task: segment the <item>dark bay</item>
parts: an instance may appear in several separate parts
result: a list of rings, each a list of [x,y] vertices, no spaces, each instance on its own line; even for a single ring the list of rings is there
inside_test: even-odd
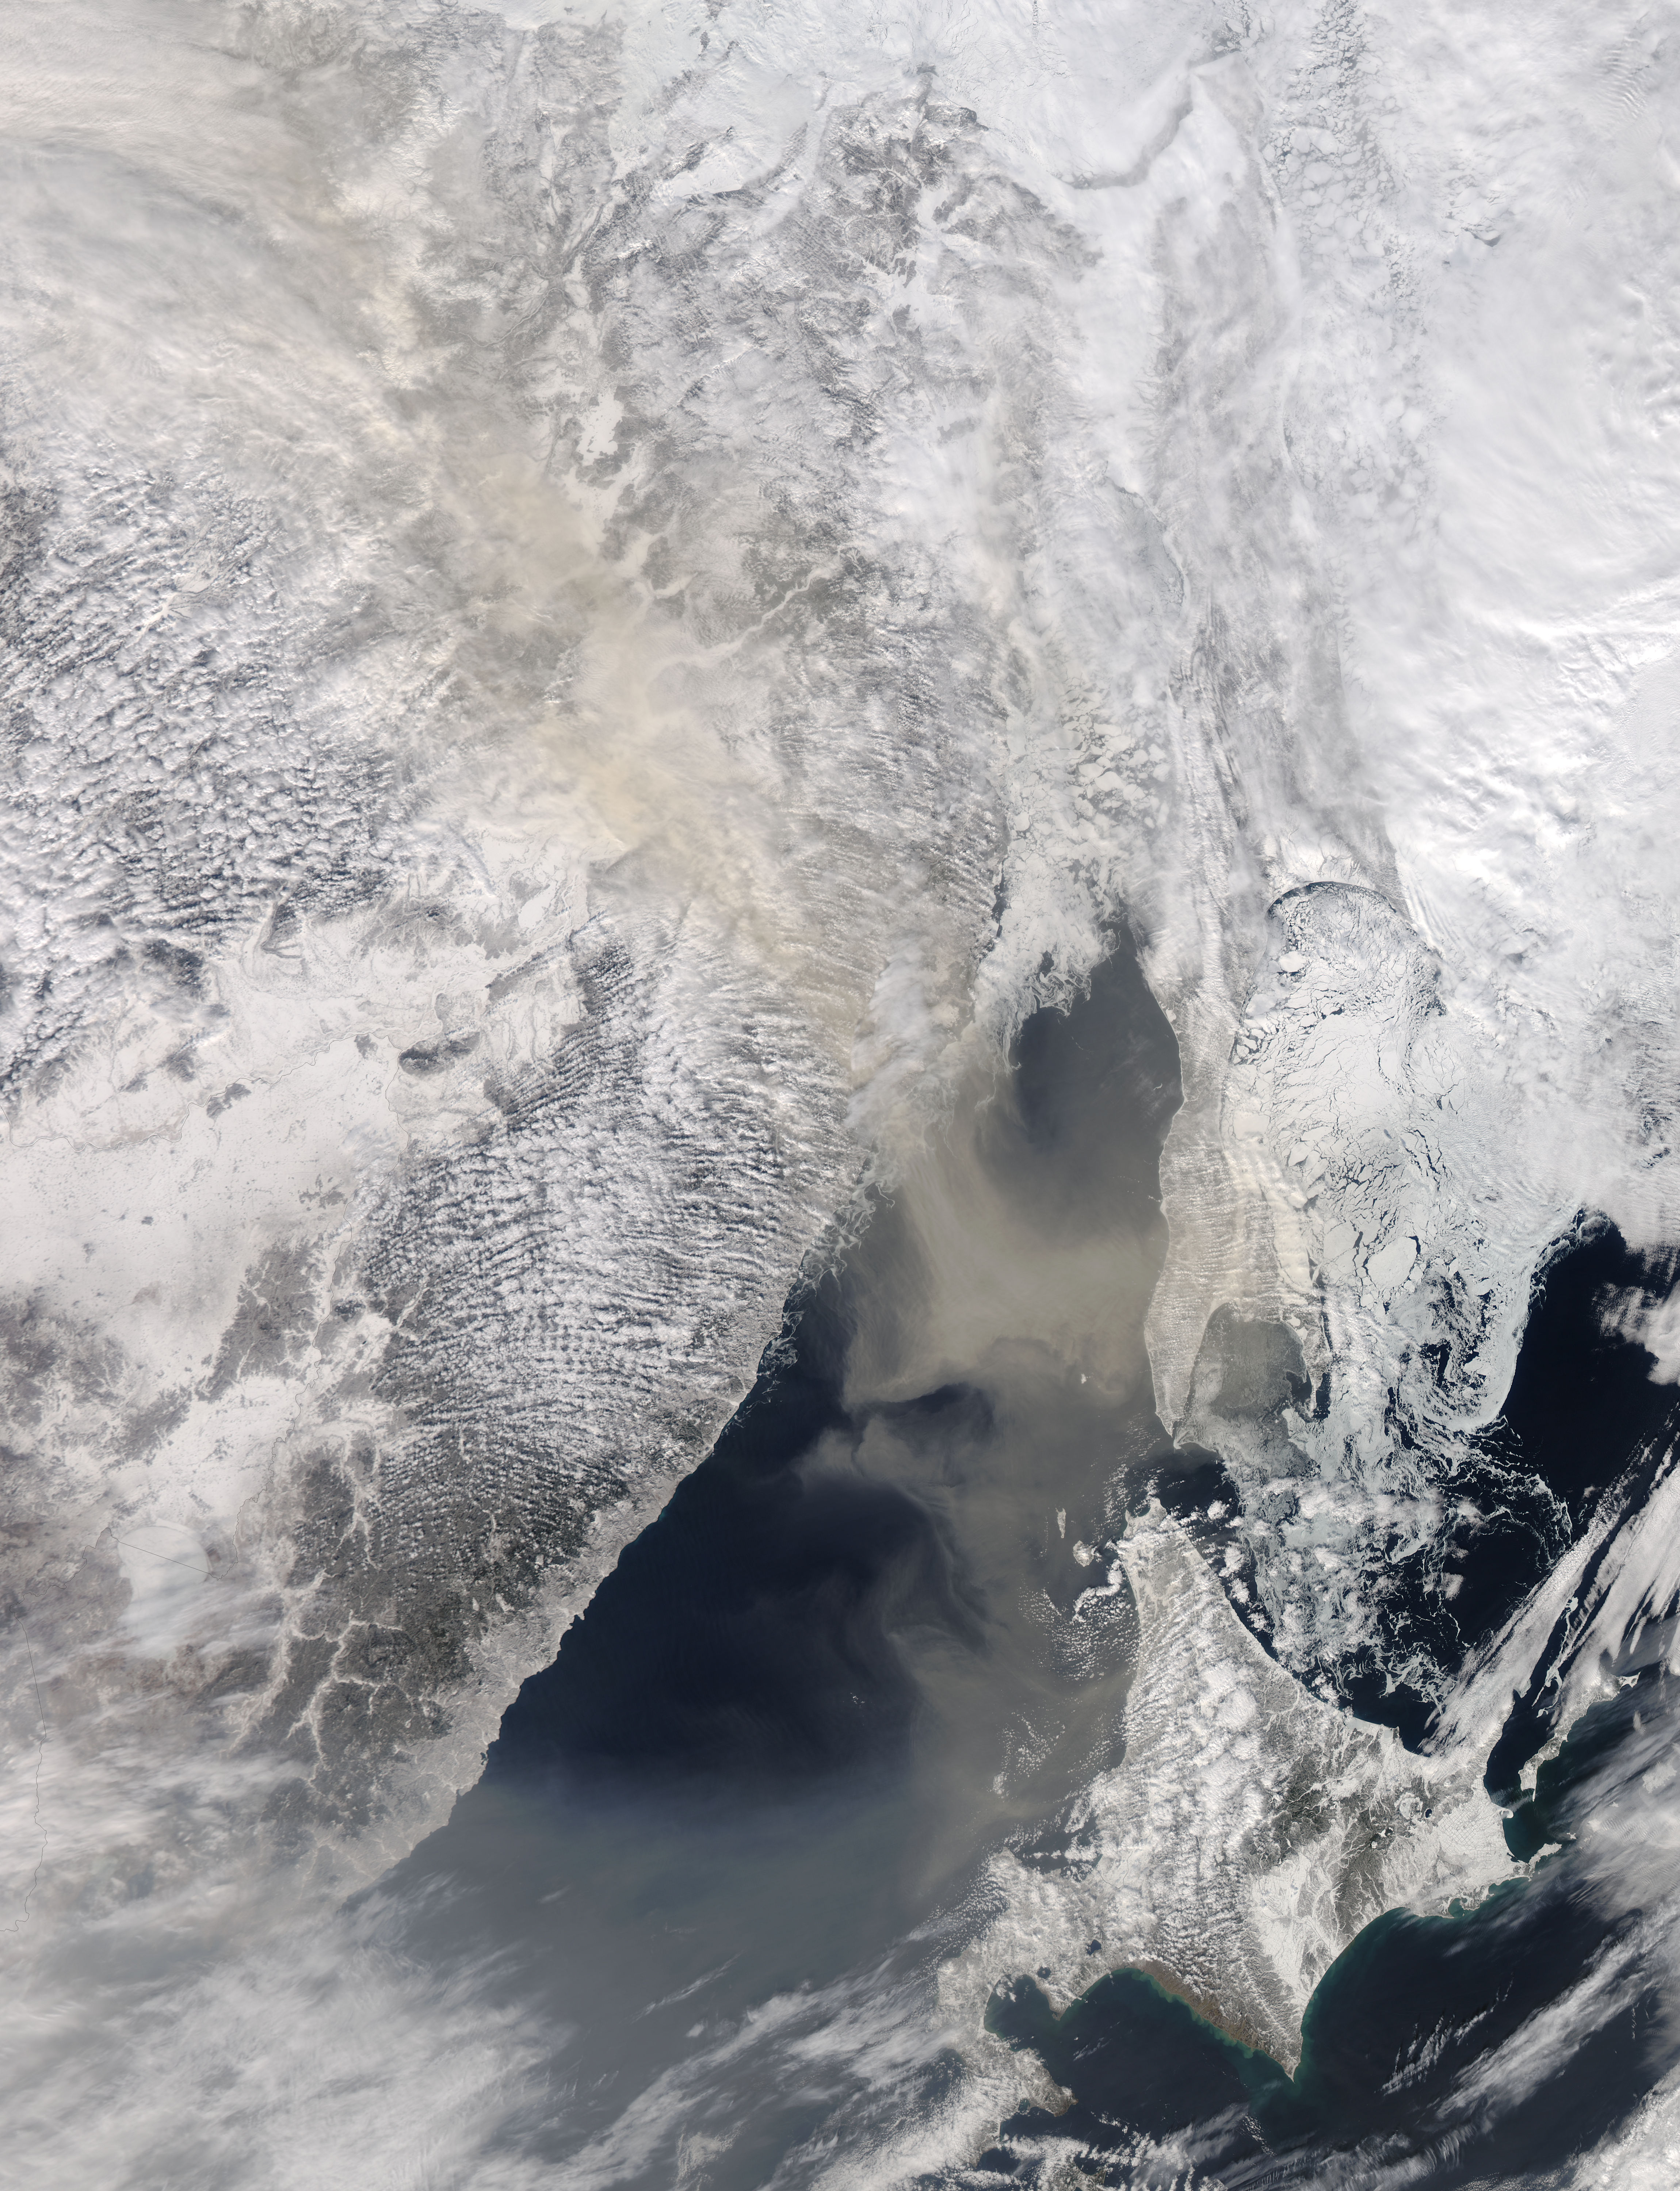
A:
[[[988,1915],[972,1890],[983,1856],[1004,1841],[1052,1873],[1073,1858],[1062,1820],[1079,1787],[1119,1758],[1136,1625],[1127,1591],[1093,1602],[1087,1554],[1152,1496],[1177,1515],[1229,1588],[1238,1494],[1216,1455],[1170,1446],[1153,1414],[1142,1324],[1164,1251],[1159,1153],[1178,1094],[1174,1044],[1129,949],[1119,949],[1073,1006],[1028,1022],[1010,1066],[876,1203],[854,1249],[796,1287],[756,1384],[705,1461],[619,1561],[551,1665],[526,1681],[475,1789],[376,1898],[405,1955],[471,1976],[478,1998],[525,2021],[547,2063],[541,2098],[513,2109],[502,2141],[588,2183],[662,2186],[692,2165],[712,2191],[804,2180],[824,2153],[937,2108],[958,2066],[934,2012],[933,1972]],[[1303,2182],[1341,2165],[1426,2165],[1432,2184],[1523,2169],[1563,2136],[1583,2146],[1624,2116],[1669,2058],[1645,1994],[1566,2063],[1522,2133],[1466,2100],[1479,2066],[1579,1983],[1620,1921],[1559,1858],[1525,1890],[1446,1921],[1390,1913],[1356,1939],[1313,1995],[1296,2077],[1215,2029],[1151,1975],[1108,1971],[1057,2018],[1029,1973],[1004,1977],[988,2022],[1073,2095],[1061,2115],[1028,2103],[1003,2121],[973,2180],[1031,2179],[1050,2155],[1076,2151],[1099,2180],[1145,2183],[1174,2152],[1228,2184]],[[1465,1582],[1442,1655],[1455,1661],[1521,1595],[1662,1413],[1640,1349],[1603,1337],[1592,1306],[1626,1251],[1590,1227],[1552,1266],[1488,1465],[1525,1490],[1456,1549]],[[1258,1410],[1296,1393],[1281,1333],[1227,1321],[1227,1390]],[[1616,1745],[1601,1727],[1589,1763],[1552,1770],[1518,1839],[1595,1800]],[[1344,1699],[1392,1721],[1396,1706],[1346,1667]],[[1586,1362],[1593,1407],[1572,1409],[1569,1366]]]

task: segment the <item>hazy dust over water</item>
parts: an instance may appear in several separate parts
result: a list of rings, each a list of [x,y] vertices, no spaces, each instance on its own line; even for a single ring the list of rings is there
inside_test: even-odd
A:
[[[1626,1461],[1605,1420],[1561,1426],[1518,1353],[1555,1243],[1602,1209],[1616,1385],[1672,1373],[1674,851],[1677,450],[1672,40],[1637,9],[1026,5],[447,8],[17,3],[6,18],[0,586],[12,785],[3,826],[7,1150],[4,1916],[20,1963],[13,2165],[62,2181],[481,2179],[524,2165],[484,2140],[552,2055],[470,1955],[440,1990],[373,1908],[320,1915],[440,1821],[519,1682],[735,1409],[792,1281],[874,1164],[891,1193],[835,1290],[810,1298],[701,1492],[639,1549],[538,1715],[573,1812],[640,1818],[669,1784],[696,1818],[792,1814],[855,1887],[857,1949],[948,1906],[937,1997],[848,1979],[789,2016],[781,2069],[733,2085],[700,2052],[674,2079],[777,2094],[853,2058],[858,2126],[893,2112],[897,2072],[949,2080],[914,2167],[943,2165],[999,2050],[977,2034],[997,1968],[1070,1997],[1095,1939],[1159,1955],[1285,2056],[1326,1961],[1373,1911],[1487,1884],[1506,1855],[1479,1774],[1520,1693],[1523,1771],[1603,1685],[1642,1680],[1677,1603],[1672,1450]],[[1149,1328],[1156,1395],[1188,1453],[1161,1457],[1134,1335],[1159,1238],[1100,1209],[1130,1177],[1033,1085],[1033,1058],[969,1120],[1022,1019],[1077,986],[1122,907],[1176,1033],[1184,1093],[1162,1169],[1170,1238]],[[752,1827],[800,1962],[852,1970],[773,1826]],[[1637,1899],[1663,1901],[1656,1778],[1598,1821]],[[653,2071],[598,2165],[654,2167],[671,2114]],[[721,2100],[676,2161],[697,2182],[732,2132]],[[1104,1534],[1153,1477],[1162,1500],[1113,1559]],[[1335,1708],[1339,1698],[1438,1748],[1409,1757]],[[1518,2093],[1560,2021],[1507,2052]],[[715,1906],[751,1899],[723,1849]]]
[[[1137,1629],[1128,1595],[1092,1553],[1117,1525],[1116,1500],[1171,1459],[1153,1420],[1140,1326],[1162,1249],[1158,1148],[1177,1098],[1174,1045],[1126,948],[1100,968],[1088,999],[1028,1022],[1004,1076],[912,1159],[841,1268],[800,1289],[756,1389],[708,1460],[618,1563],[549,1670],[531,1679],[506,1716],[482,1784],[381,1892],[424,1898],[401,1930],[410,1953],[461,1959],[497,1944],[510,1960],[495,1997],[541,2006],[565,2100],[508,2135],[590,2182],[665,2182],[683,2141],[707,2137],[709,2181],[743,2186],[819,2174],[825,2127],[863,2131],[889,2095],[927,2108],[960,2071],[928,1988],[932,1967],[977,1921],[968,1901],[976,1858],[1008,1835],[1056,1861],[1058,1810],[1093,1771],[1116,1761]],[[832,2083],[812,2089],[799,2063],[832,2047]],[[633,2118],[649,2142],[631,2162]]]

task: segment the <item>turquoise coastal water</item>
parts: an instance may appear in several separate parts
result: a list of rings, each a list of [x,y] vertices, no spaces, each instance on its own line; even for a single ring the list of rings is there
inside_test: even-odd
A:
[[[999,1986],[988,2006],[986,2028],[1018,2048],[1031,2047],[1056,2081],[1076,2097],[1067,2117],[1051,2118],[1041,2109],[1024,2109],[1003,2127],[1003,2137],[1057,2122],[1064,2135],[1085,2128],[1084,2115],[1101,2113],[1123,2092],[1127,2125],[1148,2137],[1165,2137],[1201,2120],[1247,2110],[1268,2137],[1289,2135],[1298,2106],[1290,2074],[1269,2056],[1234,2039],[1144,1972],[1123,1967],[1109,1972],[1056,2016],[1035,1981],[1023,1978]]]
[[[1084,2148],[1098,2181],[1133,2182],[1140,2144],[1174,2143],[1214,2181],[1235,2184],[1307,2182],[1337,2152],[1382,2169],[1428,2156],[1432,2183],[1486,2180],[1496,2150],[1495,2176],[1546,2165],[1602,2134],[1672,2061],[1676,2048],[1659,2012],[1658,1981],[1628,1916],[1610,1915],[1575,1842],[1575,1830],[1672,1739],[1672,1683],[1652,1668],[1587,1711],[1506,1826],[1519,1856],[1561,1844],[1529,1879],[1503,1883],[1476,1906],[1432,1917],[1392,1909],[1365,1926],[1323,1977],[1302,2017],[1302,2054],[1295,2074],[1214,2024],[1142,1971],[1112,1970],[1057,2016],[1032,1978],[1002,1983],[988,2004],[987,2028],[1019,2050],[1031,2050],[1073,2101],[1061,2114],[1026,2105],[1008,2119],[985,2165],[1012,2169],[1021,2151],[1049,2140]],[[1517,2114],[1493,2114],[1478,2069],[1511,2043],[1547,2046],[1550,2074]],[[1619,1986],[1622,2011],[1580,2040],[1543,2040],[1547,2016],[1590,1972]]]
[[[1528,1890],[1520,1881],[1498,1890],[1477,1909],[1435,1918],[1390,1910],[1365,1927],[1320,1980],[1302,2019],[1302,2055],[1294,2076],[1269,2055],[1238,2040],[1148,1973],[1130,1967],[1111,1970],[1057,2016],[1034,1980],[1019,1978],[996,1989],[988,2006],[986,2028],[1018,2049],[1030,2049],[1074,2103],[1059,2116],[1028,2106],[1002,2125],[995,2166],[1020,2140],[1052,2136],[1100,2148],[1125,2137],[1165,2142],[1190,2131],[1199,2146],[1211,2139],[1226,2166],[1248,2157],[1352,2143],[1415,2113],[1416,2090],[1404,2109],[1383,2105],[1385,2090],[1427,2080],[1406,2074],[1426,2051],[1400,2029],[1409,2021],[1399,2003],[1411,2002],[1420,2027],[1432,1975],[1453,1973],[1452,2013],[1461,2023],[1480,2022],[1489,2004],[1457,1989],[1479,1963],[1494,1983],[1482,1992],[1500,1993],[1498,1938],[1511,1901]]]
[[[881,2138],[961,2091],[965,2066],[942,2024],[938,1972],[984,1931],[974,1870],[1005,1839],[1050,1875],[1083,1858],[1062,1823],[1068,1794],[1117,1755],[1138,1631],[1129,1593],[1102,1598],[1072,1627],[1089,1575],[1074,1551],[1157,1495],[1222,1575],[1231,1573],[1233,1481],[1211,1453],[1172,1446],[1153,1413],[1141,1330],[1165,1241],[1159,1204],[1159,1148],[1179,1096],[1176,1047],[1130,955],[1119,952],[1069,1013],[1044,1012],[1022,1030],[1011,1077],[954,1126],[943,1169],[884,1200],[845,1265],[800,1291],[752,1396],[507,1713],[481,1784],[385,1886],[390,1939],[406,1960],[471,1979],[533,2036],[545,2075],[505,2128],[505,2147],[562,2178],[667,2191],[703,2145],[708,2191],[818,2181],[835,2144]],[[1524,1888],[1446,1920],[1392,1912],[1359,1934],[1313,1996],[1295,2077],[1140,1971],[1110,1972],[1056,2017],[1034,1978],[1006,1978],[990,2001],[990,2029],[1044,2062],[1072,2103],[986,2121],[980,2158],[925,2183],[1057,2182],[1070,2163],[1098,2182],[1242,2190],[1337,2182],[1347,2153],[1364,2182],[1417,2163],[1431,2187],[1556,2162],[1625,2116],[1668,2059],[1644,1980],[1513,2115],[1499,2095],[1527,2091],[1523,2023],[1579,1987],[1615,1926],[1592,1892],[1588,1836]],[[1660,1741],[1666,1704],[1652,1668],[1579,1728],[1510,1832],[1562,1842],[1638,1745]],[[999,1727],[1012,1714],[1067,1731],[1002,1801],[997,1786]],[[949,1323],[941,1272],[1005,1269],[1024,1279],[977,1324]],[[1105,1352],[1088,1378],[1034,1323],[1049,1300]],[[1499,1797],[1546,1738],[1538,1711],[1501,1748]],[[1270,1408],[1293,1392],[1288,1359],[1245,1403]],[[1058,1293],[1070,1231],[1098,1258]],[[1022,1618],[1023,1575],[1039,1612]]]

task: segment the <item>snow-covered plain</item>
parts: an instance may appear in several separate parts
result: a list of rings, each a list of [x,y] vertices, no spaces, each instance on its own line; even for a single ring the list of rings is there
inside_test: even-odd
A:
[[[1243,1782],[1250,1807],[1329,1744],[1353,1821],[1410,1770],[1301,1687],[1364,1642],[1396,1550],[1436,1541],[1444,1471],[1504,1397],[1539,1261],[1580,1209],[1605,1212],[1637,1249],[1673,1246],[1680,663],[1680,198],[1671,22],[1632,6],[1219,7],[639,0],[518,11],[7,0],[0,91],[0,591],[10,781],[0,848],[6,1051],[4,1913],[19,1969],[19,2165],[55,2180],[100,1958],[137,1988],[107,2105],[75,2123],[77,2181],[132,2181],[117,2122],[146,2086],[179,2108],[266,1979],[303,2014],[328,1946],[263,1944],[413,1845],[470,1781],[507,1701],[745,1391],[790,1286],[1037,1004],[1071,994],[1123,919],[1178,1037],[1187,1096],[1165,1150],[1169,1259],[1148,1324],[1162,1420],[1222,1452],[1256,1517],[1277,1458],[1216,1416],[1198,1360],[1216,1310],[1287,1324],[1324,1403],[1294,1420],[1293,1518],[1249,1542],[1282,1666],[1251,1666],[1272,1761]],[[1504,1865],[1493,1813],[1318,1912],[1273,1864],[1229,1877],[1227,1818],[1169,1700],[1151,1773],[1092,1792],[1136,1848],[1204,1817],[1226,1879],[1203,1986],[1280,2038],[1323,1963],[1376,1906],[1485,1887]],[[306,2061],[225,2115],[203,2162],[220,2182],[482,2181],[468,2129],[522,2058],[481,2031],[454,2086],[424,2079],[364,2143],[286,2141],[316,2074]],[[1462,1691],[1429,1664],[1393,1668],[1449,1705],[1432,1773],[1468,1790],[1555,1617],[1536,1608]],[[1220,1594],[1153,1537],[1132,1584],[1214,1666],[1259,1661]],[[1112,1937],[1188,1924],[1195,1864],[1112,1880]],[[419,2063],[463,2004],[420,2000],[392,1972],[364,1978]],[[1634,1611],[1671,1554],[1658,1527],[1630,1536],[1602,1618]],[[999,1887],[1024,1932],[1072,1941],[1086,1916]],[[191,1965],[191,2016],[171,2029],[164,1968]],[[1182,1636],[1145,1679],[1182,1679]]]

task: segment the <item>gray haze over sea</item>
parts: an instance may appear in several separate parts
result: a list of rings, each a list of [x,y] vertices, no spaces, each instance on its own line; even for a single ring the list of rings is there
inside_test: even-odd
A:
[[[1671,2184],[1679,2168],[1680,1819],[1670,1655],[1680,1611],[1676,973],[1680,965],[1680,282],[1674,24],[1661,10],[1084,4],[360,6],[13,0],[0,7],[0,2151],[26,2187],[834,2187]]]

